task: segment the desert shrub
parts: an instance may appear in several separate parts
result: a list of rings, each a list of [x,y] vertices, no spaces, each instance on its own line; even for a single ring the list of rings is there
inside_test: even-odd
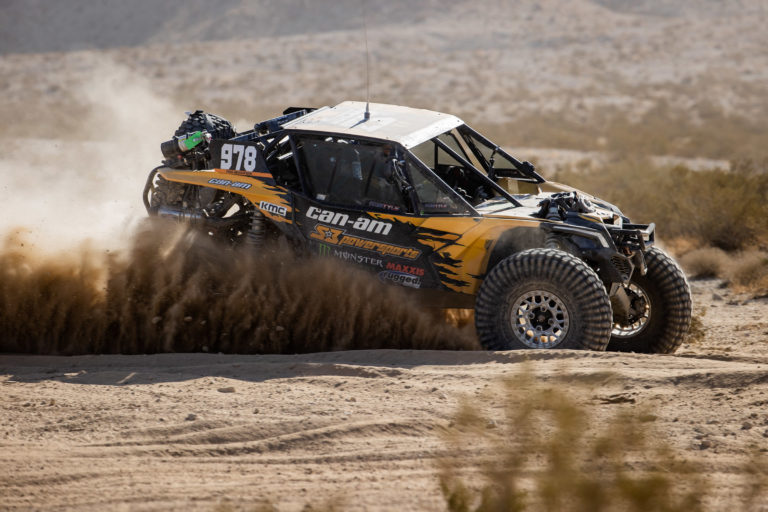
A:
[[[754,251],[747,252],[732,260],[727,276],[732,285],[738,290],[759,294],[768,293],[768,253]]]
[[[756,250],[727,253],[718,248],[708,248],[696,249],[682,255],[679,260],[689,276],[696,278],[717,277],[725,279],[733,289],[739,292],[745,292],[757,295],[768,293],[768,253]]]
[[[729,257],[727,253],[721,249],[708,247],[694,250],[685,254],[680,258],[680,262],[689,276],[696,278],[703,278],[722,277],[729,262]]]
[[[537,383],[527,371],[522,375],[505,382],[498,401],[503,406],[504,418],[497,423],[479,411],[476,400],[464,403],[444,436],[452,454],[440,462],[439,481],[448,509],[455,512],[526,511],[597,511],[611,510],[696,512],[704,509],[709,484],[698,466],[682,459],[664,443],[662,434],[653,424],[657,418],[651,410],[638,407],[622,409],[611,418],[598,420],[569,393]],[[764,494],[765,467],[752,465],[753,471],[748,474],[748,496],[731,510],[745,510],[745,505],[757,503]],[[470,461],[467,455],[486,454],[481,463],[476,457]],[[579,392],[589,392],[585,387],[577,388]],[[479,465],[479,475],[473,468]]]
[[[752,161],[734,162],[731,171],[716,170],[694,171],[682,166],[656,166],[646,159],[623,158],[602,166],[560,170],[552,178],[590,193],[615,204],[635,222],[656,222],[658,235],[664,238],[691,237],[702,247],[712,246],[729,251],[768,244],[768,200],[768,162],[758,164]]]

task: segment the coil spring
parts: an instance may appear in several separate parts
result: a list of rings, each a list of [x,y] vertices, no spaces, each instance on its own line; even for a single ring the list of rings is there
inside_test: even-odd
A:
[[[552,249],[562,249],[559,239],[558,235],[552,232],[548,232],[546,236],[545,241],[545,247]],[[552,220],[557,222],[562,221],[557,205],[556,205],[553,200],[550,204],[546,217],[547,220]]]
[[[259,247],[263,244],[265,236],[265,220],[263,214],[257,209],[253,209],[250,214],[250,220],[251,218],[249,229],[246,235],[246,243],[250,246],[255,247]]]

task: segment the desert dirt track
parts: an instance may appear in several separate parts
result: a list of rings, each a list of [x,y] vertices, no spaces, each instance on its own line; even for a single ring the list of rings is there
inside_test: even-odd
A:
[[[714,508],[744,491],[742,461],[751,453],[765,452],[768,445],[768,300],[733,295],[712,280],[693,282],[695,308],[704,314],[705,340],[684,346],[673,356],[560,351],[513,352],[377,350],[288,355],[165,354],[142,356],[105,355],[68,357],[0,355],[0,485],[3,509],[88,510],[250,510],[267,500],[279,510],[302,510],[305,504],[338,503],[346,510],[440,510],[446,507],[438,487],[436,461],[449,453],[441,434],[450,424],[461,400],[469,400],[490,417],[503,422],[501,407],[489,394],[502,380],[529,368],[544,385],[561,388],[588,383],[589,389],[575,397],[598,421],[622,408],[651,407],[656,415],[654,425],[669,444],[715,482],[708,500]],[[489,454],[472,453],[472,464]]]

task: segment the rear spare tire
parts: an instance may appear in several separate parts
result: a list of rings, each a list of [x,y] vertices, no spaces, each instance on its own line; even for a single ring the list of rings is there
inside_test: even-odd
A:
[[[609,340],[612,326],[612,312],[609,298],[599,277],[586,263],[569,253],[551,249],[531,249],[505,258],[488,273],[477,295],[475,313],[475,324],[480,344],[488,350],[501,350],[535,348],[555,348],[605,350]]]
[[[179,136],[198,131],[206,131],[215,139],[228,139],[236,135],[233,124],[221,117],[207,113],[201,110],[198,110],[188,115],[187,119],[183,121],[177,130],[175,131],[174,136]]]
[[[647,272],[645,276],[635,271],[627,288],[630,299],[631,311],[629,321],[614,324],[608,350],[628,352],[655,353],[674,353],[683,341],[690,327],[692,310],[692,303],[690,289],[683,272],[673,259],[655,246],[645,253]]]

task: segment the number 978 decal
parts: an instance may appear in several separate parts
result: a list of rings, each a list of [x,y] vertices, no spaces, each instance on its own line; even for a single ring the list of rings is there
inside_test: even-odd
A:
[[[245,172],[266,172],[266,164],[260,149],[256,144],[245,142],[232,142],[224,140],[213,140],[210,145],[211,156],[213,167],[225,170]]]

